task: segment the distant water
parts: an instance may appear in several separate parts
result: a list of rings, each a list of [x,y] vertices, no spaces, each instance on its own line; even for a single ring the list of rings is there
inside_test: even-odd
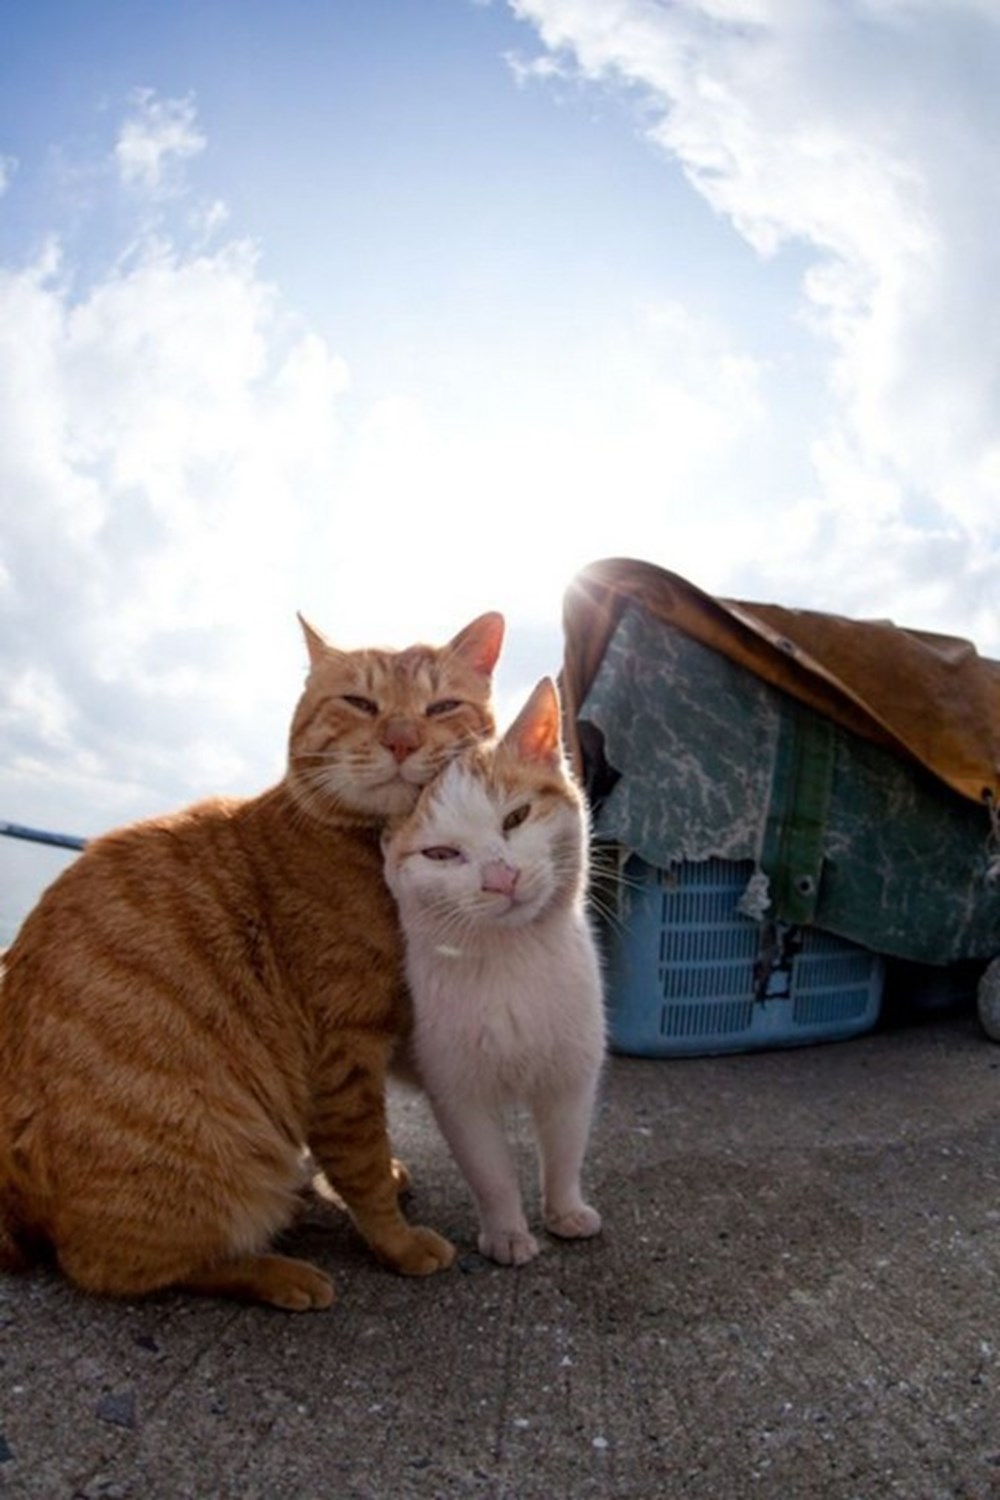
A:
[[[0,948],[12,942],[20,925],[43,891],[76,856],[73,852],[11,838],[0,836]]]

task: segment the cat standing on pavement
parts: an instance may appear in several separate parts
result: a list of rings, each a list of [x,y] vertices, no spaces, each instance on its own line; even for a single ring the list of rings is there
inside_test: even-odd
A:
[[[544,1223],[558,1237],[588,1237],[600,1232],[601,1217],[582,1197],[580,1178],[605,1046],[604,1020],[598,959],[584,909],[587,874],[587,825],[584,803],[561,754],[559,701],[551,679],[542,679],[507,734],[495,745],[477,745],[454,760],[422,793],[415,810],[385,840],[387,879],[399,905],[415,1014],[408,1060],[429,1097],[436,1119],[477,1202],[480,1252],[503,1264],[522,1264],[540,1249],[528,1226],[503,1125],[504,1106],[524,1101],[531,1109],[539,1152]]]
[[[96,839],[43,895],[9,950],[0,986],[0,1267],[13,1271],[47,1250],[79,1287],[130,1296],[169,1285],[246,1298],[292,1309],[329,1306],[334,1290],[326,1274],[304,1261],[267,1253],[268,1242],[293,1217],[308,1147],[377,1257],[402,1273],[424,1275],[451,1264],[454,1248],[432,1230],[410,1226],[399,1210],[386,1129],[384,1083],[387,1061],[409,1018],[395,905],[383,881],[380,835],[388,817],[411,809],[422,787],[460,750],[492,732],[491,676],[502,642],[503,617],[488,613],[441,648],[417,646],[401,651],[338,651],[303,621],[311,669],[292,722],[286,776],[254,799],[210,801]]]

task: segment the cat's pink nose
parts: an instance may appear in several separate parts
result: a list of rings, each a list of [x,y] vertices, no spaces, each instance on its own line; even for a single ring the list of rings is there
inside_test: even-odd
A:
[[[413,723],[404,719],[390,719],[384,727],[380,738],[381,744],[391,752],[396,762],[400,764],[419,748],[420,742],[419,732]]]
[[[488,862],[483,868],[481,885],[484,891],[495,892],[508,896],[512,895],[518,879],[519,873],[518,869],[501,860]]]

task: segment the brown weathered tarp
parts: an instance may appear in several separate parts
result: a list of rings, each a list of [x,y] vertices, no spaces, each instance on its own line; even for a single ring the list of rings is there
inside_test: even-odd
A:
[[[981,657],[969,641],[897,626],[889,621],[858,621],[830,614],[714,598],[679,576],[643,561],[609,558],[590,565],[574,578],[564,597],[564,659],[562,682],[568,741],[579,763],[576,717],[624,608],[634,604],[728,658],[849,730],[915,760],[961,795],[979,802],[1000,800],[1000,662]]]

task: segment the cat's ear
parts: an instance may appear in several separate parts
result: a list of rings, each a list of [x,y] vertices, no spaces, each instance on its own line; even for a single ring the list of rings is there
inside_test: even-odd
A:
[[[505,622],[503,615],[497,612],[489,612],[478,617],[457,634],[448,644],[446,651],[462,658],[470,668],[481,676],[489,678],[494,670],[504,638]]]
[[[330,652],[331,648],[329,643],[321,633],[305,619],[300,611],[297,616],[304,634],[311,664],[315,666],[322,657]]]
[[[562,763],[561,719],[560,702],[554,681],[546,676],[536,686],[525,705],[503,737],[503,742],[522,760],[556,767]]]

